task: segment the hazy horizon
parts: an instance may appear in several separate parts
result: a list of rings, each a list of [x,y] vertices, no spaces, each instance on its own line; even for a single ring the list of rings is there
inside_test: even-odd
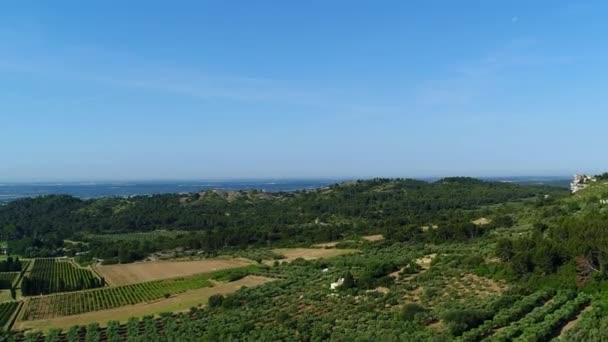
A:
[[[142,178],[120,179],[47,179],[14,181],[8,180],[6,181],[0,180],[0,186],[8,184],[44,184],[51,185],[57,183],[87,185],[106,184],[104,185],[115,183],[119,184],[132,183],[168,183],[191,182],[206,182],[210,183],[219,182],[270,182],[274,181],[278,182],[297,181],[336,181],[359,180],[366,180],[375,178],[406,179],[431,180],[449,177],[466,177],[475,178],[483,180],[488,179],[492,180],[501,179],[527,179],[532,180],[536,178],[541,179],[569,179],[575,174],[547,174],[545,175],[451,175],[417,176],[373,176],[351,177],[267,177],[248,178],[246,177],[226,178],[186,178],[182,179],[170,178],[148,179]],[[587,173],[594,175],[597,173]]]

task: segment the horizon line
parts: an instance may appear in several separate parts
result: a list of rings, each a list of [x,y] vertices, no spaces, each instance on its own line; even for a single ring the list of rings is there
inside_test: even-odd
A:
[[[208,178],[151,178],[107,179],[58,179],[36,180],[0,180],[0,184],[42,184],[65,183],[69,184],[82,183],[104,184],[113,183],[130,183],[137,182],[141,183],[186,182],[247,182],[252,181],[256,182],[265,181],[337,181],[360,180],[367,180],[379,178],[384,179],[416,179],[420,180],[437,179],[455,177],[459,177],[483,179],[518,178],[570,178],[574,175],[566,174],[521,174],[517,175],[436,175],[414,176],[366,176],[354,177],[350,176],[340,177],[244,177]]]

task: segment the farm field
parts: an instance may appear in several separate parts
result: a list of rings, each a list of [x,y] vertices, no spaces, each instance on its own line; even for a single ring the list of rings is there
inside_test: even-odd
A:
[[[0,303],[0,330],[3,330],[3,328],[9,321],[13,315],[16,309],[19,307],[20,303],[16,302],[6,302],[4,303]]]
[[[274,252],[281,255],[285,256],[285,260],[290,262],[298,258],[302,258],[306,260],[313,260],[323,258],[328,258],[355,253],[359,251],[355,249],[334,249],[312,248],[277,248],[272,250]]]
[[[332,248],[334,247],[339,243],[343,241],[333,241],[331,242],[327,242],[314,244],[310,247],[321,248]]]
[[[0,290],[0,303],[2,302],[9,301],[13,299],[10,290]]]
[[[310,247],[321,248],[331,248],[336,247],[339,243],[344,242],[353,242],[356,240],[341,240],[339,241],[333,241],[314,244]],[[379,234],[375,235],[371,235],[359,237],[363,240],[369,242],[375,242],[384,240],[384,236],[382,234]]]
[[[239,259],[205,259],[207,260],[187,261],[165,261],[145,262],[128,264],[110,265],[95,266],[94,268],[105,280],[108,285],[113,286],[117,286],[177,277],[209,272],[246,266],[253,263],[250,261]]]
[[[362,238],[367,241],[373,242],[380,241],[384,240],[384,236],[380,234],[375,235],[363,236]]]
[[[1,273],[0,274],[0,289],[9,289],[15,281],[19,276],[21,272],[3,272]]]
[[[212,286],[208,275],[198,275],[185,278],[170,279],[106,288],[47,296],[30,298],[25,305],[22,320],[35,320],[74,315],[93,311],[109,309],[122,306],[151,301],[170,295],[198,288]]]
[[[91,270],[79,267],[69,260],[60,260],[52,258],[44,258],[40,259],[35,259],[30,273],[23,279],[21,287],[23,295],[32,295],[47,294],[59,292],[66,292],[99,287],[103,286],[102,282]]]
[[[398,340],[424,341],[441,336],[443,340],[470,341],[542,341],[557,337],[563,326],[576,319],[588,303],[589,297],[572,291],[538,290],[523,294],[508,294],[504,285],[496,280],[469,273],[467,265],[458,263],[459,257],[426,248],[410,248],[393,244],[377,250],[371,245],[360,253],[340,256],[326,260],[321,264],[314,260],[293,262],[262,269],[267,277],[249,276],[237,281],[184,292],[167,299],[78,315],[39,320],[17,322],[14,329],[31,329],[45,331],[51,328],[68,328],[76,324],[81,325],[97,322],[104,326],[108,320],[126,321],[131,316],[153,315],[164,311],[180,312],[173,318],[180,322],[188,341],[194,341],[210,332],[231,322],[251,322],[256,324],[255,330],[247,330],[247,336],[259,340],[283,340],[292,335],[290,330],[284,330],[284,324],[300,321],[303,317],[316,326],[327,320],[333,322],[327,333],[337,340],[354,340],[358,335],[373,340],[391,339]],[[189,308],[205,302],[212,294],[233,292],[242,286],[249,288],[233,293],[232,306],[198,309],[186,312]],[[332,291],[328,284],[342,275],[345,268],[351,270],[356,279],[370,279],[370,283],[357,282],[358,289]],[[421,267],[393,282],[384,280],[384,273],[401,269],[412,263]],[[406,322],[404,310],[408,305],[415,305],[424,309],[415,321]],[[470,322],[465,320],[478,315],[482,318]],[[360,316],[362,310],[374,314]],[[133,332],[133,336],[143,336],[141,332]],[[328,272],[321,271],[321,267],[328,267]],[[269,278],[278,279],[269,283]]]
[[[40,331],[44,331],[54,328],[67,328],[77,325],[85,325],[90,323],[99,322],[103,327],[111,320],[123,322],[134,316],[154,315],[166,312],[178,312],[185,311],[201,304],[206,304],[209,297],[216,294],[228,294],[236,291],[244,286],[252,287],[261,285],[274,280],[270,278],[258,276],[247,276],[243,278],[229,283],[220,283],[214,286],[193,290],[178,294],[167,299],[162,299],[148,303],[142,303],[114,309],[97,311],[73,316],[63,317],[43,320],[27,321],[20,321],[15,324],[14,329],[18,330],[25,329],[31,329]]]

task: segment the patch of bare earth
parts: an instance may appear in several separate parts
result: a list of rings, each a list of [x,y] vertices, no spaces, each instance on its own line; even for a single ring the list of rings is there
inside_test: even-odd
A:
[[[366,292],[376,292],[384,294],[386,294],[390,292],[390,289],[381,286],[371,290],[367,290]]]
[[[181,312],[186,311],[193,307],[206,304],[209,297],[215,294],[228,294],[236,291],[245,286],[250,287],[261,285],[274,280],[270,278],[250,275],[236,281],[228,283],[220,283],[212,287],[188,291],[183,293],[174,295],[167,299],[163,298],[152,302],[125,306],[109,310],[96,311],[78,315],[67,316],[45,320],[29,321],[19,321],[15,323],[13,330],[17,330],[32,329],[38,331],[46,331],[50,329],[57,328],[66,329],[75,325],[85,325],[97,322],[102,326],[106,325],[109,320],[116,320],[122,322],[126,321],[131,317],[159,314],[165,312]]]
[[[438,226],[436,225],[427,225],[425,226],[421,226],[420,229],[424,232],[429,231],[431,229],[438,229]]]
[[[312,248],[277,248],[272,251],[285,257],[286,258],[278,261],[286,261],[290,262],[296,259],[301,258],[308,260],[313,260],[323,258],[328,258],[342,255],[351,254],[359,251],[355,249],[334,249]]]
[[[332,242],[328,242],[315,244],[310,247],[323,248],[332,248],[336,246],[339,242],[340,241],[336,241]]]
[[[95,266],[94,270],[103,277],[108,285],[112,286],[116,286],[156,280],[171,278],[215,271],[246,266],[253,263],[250,261],[239,259],[206,259],[208,260],[186,261],[165,261],[143,262],[128,264]]]
[[[381,234],[377,234],[379,235],[375,235],[363,236],[362,239],[368,241],[372,242],[384,240],[384,236]]]
[[[489,224],[493,221],[492,220],[484,217],[482,217],[476,220],[472,221],[473,224],[480,226]]]
[[[416,264],[422,269],[418,272],[410,275],[408,275],[402,278],[400,273],[405,269],[403,268],[388,275],[398,280],[408,281],[421,274],[427,271],[431,266],[432,260],[438,255],[435,253],[416,259]]]
[[[416,262],[419,266],[425,270],[426,270],[429,268],[430,268],[432,262],[437,255],[437,253],[434,253],[423,257],[416,260]]]
[[[442,320],[437,320],[432,322],[427,326],[430,328],[436,331],[442,331],[445,329],[445,325]]]
[[[477,294],[485,295],[500,294],[506,291],[508,288],[507,284],[503,282],[499,282],[488,278],[478,276],[474,274],[467,274],[462,278],[462,282],[470,284],[475,284],[474,289]]]
[[[560,332],[559,337],[560,340],[564,337],[567,332],[568,331],[575,327],[576,325],[582,317],[583,314],[593,309],[594,308],[590,305],[589,305],[579,312],[579,314],[572,320],[565,325]]]

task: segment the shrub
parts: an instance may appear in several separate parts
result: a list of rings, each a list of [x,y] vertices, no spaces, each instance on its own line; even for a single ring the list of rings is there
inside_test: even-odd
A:
[[[404,306],[401,311],[401,317],[403,320],[410,321],[414,320],[418,314],[423,313],[427,311],[427,309],[426,309],[420,305],[415,303],[409,303],[405,305]]]
[[[208,300],[208,304],[210,308],[213,308],[221,306],[225,298],[223,295],[219,294],[215,294],[215,295],[210,296]]]

